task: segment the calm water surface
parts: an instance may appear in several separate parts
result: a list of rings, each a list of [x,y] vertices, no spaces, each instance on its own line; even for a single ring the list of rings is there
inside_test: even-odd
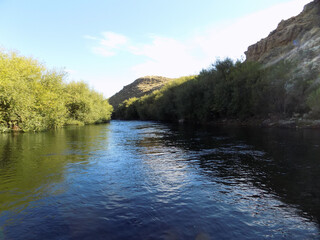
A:
[[[0,239],[195,239],[199,240],[214,239],[320,239],[320,130],[305,130],[200,128],[169,125],[152,122],[138,122],[113,121],[109,124],[80,127],[71,127],[54,132],[0,135]]]

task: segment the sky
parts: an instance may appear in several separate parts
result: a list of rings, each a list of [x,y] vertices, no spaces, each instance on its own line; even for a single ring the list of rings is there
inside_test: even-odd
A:
[[[229,57],[233,59],[245,59],[244,53],[248,46],[267,36],[271,31],[275,29],[280,21],[299,14],[310,0],[226,0],[222,1],[210,0],[54,0],[0,0],[0,48],[12,51],[18,51],[21,55],[35,58],[50,69],[63,70],[69,73],[66,81],[84,81],[97,91],[103,93],[105,97],[109,97],[119,91],[126,85],[143,76],[163,76],[172,78],[197,74],[203,69],[207,68],[217,60]]]

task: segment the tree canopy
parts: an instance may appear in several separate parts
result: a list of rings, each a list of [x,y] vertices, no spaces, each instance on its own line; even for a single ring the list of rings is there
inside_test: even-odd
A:
[[[0,51],[0,132],[11,130],[34,131],[57,128],[69,124],[84,124],[104,122],[110,120],[112,109],[107,100],[99,93],[89,88],[87,84],[83,82],[75,82],[67,83],[66,78],[67,74],[63,71],[49,70],[42,64],[31,58],[25,57],[13,52]]]

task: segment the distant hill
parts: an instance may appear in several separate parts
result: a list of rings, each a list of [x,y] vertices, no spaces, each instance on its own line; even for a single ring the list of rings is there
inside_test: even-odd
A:
[[[154,91],[159,89],[167,83],[171,81],[172,79],[159,76],[147,76],[136,79],[133,83],[132,83],[123,87],[123,89],[111,97],[109,98],[109,102],[114,108],[115,109],[125,100],[135,97],[139,98],[140,97],[151,93]]]

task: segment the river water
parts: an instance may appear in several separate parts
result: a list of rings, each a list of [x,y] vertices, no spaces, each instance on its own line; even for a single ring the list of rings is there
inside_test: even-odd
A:
[[[51,132],[0,135],[0,239],[195,239],[199,240],[216,239],[320,239],[320,130],[297,130],[245,128],[206,128],[171,125],[156,122],[126,121],[113,121],[109,124],[78,127],[70,127]]]

